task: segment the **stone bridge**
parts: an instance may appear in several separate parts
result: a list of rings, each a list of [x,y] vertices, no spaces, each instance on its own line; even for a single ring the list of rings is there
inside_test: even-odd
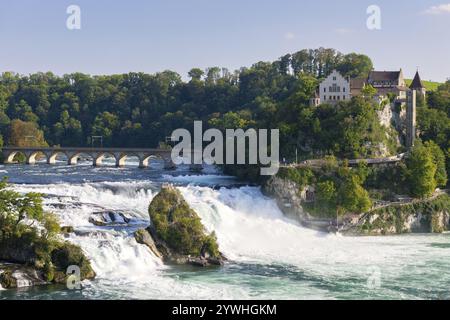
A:
[[[92,159],[94,166],[100,166],[105,157],[110,156],[115,159],[115,163],[116,167],[121,167],[125,165],[125,162],[128,157],[137,157],[139,160],[139,167],[144,168],[148,167],[151,158],[159,158],[164,160],[166,169],[173,169],[175,166],[171,159],[171,150],[167,149],[151,149],[105,148],[94,148],[52,147],[3,147],[2,151],[5,164],[15,163],[14,159],[16,155],[20,154],[24,155],[27,164],[35,164],[38,157],[44,156],[48,164],[55,164],[57,157],[62,155],[66,157],[68,165],[76,165],[80,157],[86,156]]]

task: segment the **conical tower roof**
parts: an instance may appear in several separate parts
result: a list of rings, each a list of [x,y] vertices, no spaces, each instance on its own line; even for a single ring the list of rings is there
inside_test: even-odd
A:
[[[410,89],[421,89],[425,88],[425,87],[422,82],[418,71],[417,71],[413,80],[410,86]]]

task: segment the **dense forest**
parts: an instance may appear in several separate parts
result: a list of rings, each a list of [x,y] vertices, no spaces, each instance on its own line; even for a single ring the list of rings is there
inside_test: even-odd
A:
[[[310,108],[309,101],[321,79],[334,69],[349,77],[365,76],[373,67],[371,59],[365,55],[353,53],[343,54],[332,49],[305,50],[284,56],[273,62],[259,62],[232,72],[224,68],[212,67],[205,70],[194,68],[188,73],[189,81],[183,81],[180,75],[172,71],[166,71],[154,74],[136,73],[105,76],[92,76],[80,73],[68,74],[60,77],[50,73],[38,73],[25,76],[5,71],[0,78],[0,131],[4,145],[36,145],[90,146],[92,136],[103,136],[104,146],[139,147],[156,147],[176,128],[192,128],[194,120],[203,120],[205,124],[221,128],[280,128],[281,156],[292,160],[297,148],[300,159],[328,154],[340,157],[352,157],[372,155],[374,151],[369,148],[381,142],[390,145],[378,120],[373,104],[369,99],[357,98],[336,107],[325,105]],[[437,91],[429,93],[426,102],[421,103],[419,114],[420,135],[423,140],[433,140],[446,152],[448,161],[450,134],[450,82],[446,82]]]

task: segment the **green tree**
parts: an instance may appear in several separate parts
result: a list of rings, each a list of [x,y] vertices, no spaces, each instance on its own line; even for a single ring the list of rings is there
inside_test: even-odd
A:
[[[361,186],[359,176],[350,174],[345,180],[340,187],[338,194],[338,207],[342,208],[341,213],[360,213],[367,212],[371,208],[372,204],[368,192]]]
[[[103,141],[108,145],[112,144],[113,140],[113,136],[116,129],[118,129],[120,125],[120,121],[116,115],[106,111],[96,117],[93,125],[92,130],[93,135],[103,136]]]
[[[437,166],[434,162],[433,156],[430,152],[430,150],[421,144],[419,144],[414,147],[406,161],[407,167],[407,179],[411,195],[421,198],[431,196],[437,187],[436,176]]]
[[[373,86],[369,84],[365,84],[361,92],[364,97],[371,99],[374,97],[377,92],[377,91]]]
[[[335,207],[336,203],[337,192],[336,187],[333,181],[329,180],[323,182],[319,182],[316,187],[317,200],[325,204],[330,207]]]
[[[351,53],[344,56],[341,61],[338,65],[336,69],[340,72],[345,76],[348,76],[352,78],[362,77],[366,77],[373,68],[373,64],[371,60],[368,56],[361,54]]]
[[[436,166],[436,172],[435,176],[436,184],[439,186],[445,187],[447,183],[446,159],[446,157],[444,153],[437,144],[432,141],[428,141],[424,143],[424,146],[432,157],[433,162]]]
[[[204,74],[204,71],[198,68],[192,68],[188,73],[188,74],[192,81],[193,80],[200,81]]]

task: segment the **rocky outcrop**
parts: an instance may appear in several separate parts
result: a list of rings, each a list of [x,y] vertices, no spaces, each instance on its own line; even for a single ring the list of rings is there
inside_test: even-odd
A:
[[[152,224],[145,230],[138,230],[135,234],[136,241],[146,245],[156,256],[160,256],[166,264],[190,264],[196,266],[222,265],[226,259],[219,250],[216,238],[214,233],[208,235],[205,230],[198,215],[189,206],[179,191],[171,185],[164,185],[159,194],[154,197],[149,207],[149,213]]]
[[[139,244],[143,244],[147,246],[153,254],[159,258],[163,258],[163,256],[159,251],[152,237],[149,232],[145,229],[140,229],[134,233],[135,239]]]
[[[409,233],[440,233],[450,230],[450,196],[443,194],[434,198],[405,204],[395,204],[374,210],[361,216],[355,223],[344,226],[342,233],[350,235],[387,235]]]
[[[66,242],[61,246],[52,251],[51,256],[51,260],[54,267],[54,273],[53,282],[60,283],[65,283],[66,279],[66,275],[67,269],[71,266],[77,266],[80,270],[80,276],[81,280],[89,279],[93,279],[96,275],[91,265],[89,260],[79,246],[73,244]]]
[[[130,218],[126,217],[124,213],[120,212],[106,211],[102,212],[97,212],[93,213],[89,219],[89,222],[97,226],[117,226],[126,225],[130,222]]]
[[[287,217],[296,221],[306,227],[317,230],[328,232],[330,227],[334,222],[332,219],[312,217],[309,213],[304,210],[303,203],[310,201],[309,196],[309,192],[314,192],[314,188],[310,186],[301,187],[296,183],[287,179],[284,179],[277,176],[273,176],[263,185],[262,190],[264,194],[276,200],[277,204],[280,209]]]
[[[406,123],[406,108],[399,105],[396,106],[394,103],[388,103],[381,108],[381,110],[378,110],[377,113],[381,126],[382,125],[388,128],[392,126],[399,132],[404,131]]]
[[[8,289],[28,287],[38,285],[44,285],[48,283],[43,272],[31,267],[24,265],[14,264],[0,263],[0,284],[4,289]]]
[[[83,252],[81,248],[68,242],[61,242],[52,244],[55,248],[42,247],[41,243],[30,243],[25,239],[15,239],[10,241],[3,241],[0,245],[0,256],[2,276],[0,280],[5,283],[9,283],[9,285],[1,285],[5,288],[14,288],[22,286],[26,286],[39,285],[49,283],[65,283],[67,277],[66,273],[68,266],[77,266],[80,270],[80,280],[91,279],[95,278],[95,274],[88,259]],[[27,285],[23,284],[19,286],[15,284],[18,280],[24,280],[19,283],[28,283]],[[43,260],[44,255],[48,261]],[[9,265],[12,267],[5,268]]]
[[[95,274],[87,258],[80,247],[62,240],[62,235],[73,232],[73,228],[67,227],[61,230],[57,217],[51,213],[45,212],[42,206],[42,198],[37,194],[31,193],[23,195],[7,189],[7,183],[3,181],[0,184],[1,211],[0,236],[0,269],[2,286],[10,288],[48,283],[64,283],[67,277],[66,273],[69,267],[79,267],[81,280],[94,278]]]
[[[405,203],[393,203],[364,214],[358,214],[348,215],[340,219],[339,224],[339,230],[342,234],[351,235],[383,235],[409,233],[439,233],[450,230],[450,197],[447,193],[439,194],[432,198],[423,200],[415,200]],[[276,200],[279,207],[287,217],[297,221],[304,226],[313,229],[326,232],[336,231],[336,220],[333,218],[317,218],[310,215],[304,208],[309,200],[307,194],[315,188],[309,186],[303,187],[299,187],[297,183],[275,176],[269,179],[263,186],[263,192]]]
[[[61,228],[61,233],[64,235],[68,235],[76,232],[75,231],[75,230],[73,226],[64,226],[62,227]]]

